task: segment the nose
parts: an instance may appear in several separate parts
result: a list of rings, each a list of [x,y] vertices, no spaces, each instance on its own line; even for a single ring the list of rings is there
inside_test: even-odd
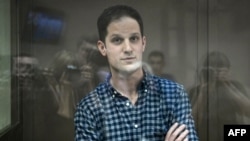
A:
[[[132,47],[129,41],[125,41],[124,43],[124,47],[123,48],[125,53],[131,53],[132,51]]]

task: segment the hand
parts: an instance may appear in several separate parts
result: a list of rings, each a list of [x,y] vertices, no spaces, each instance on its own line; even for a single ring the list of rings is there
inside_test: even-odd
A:
[[[165,141],[188,141],[188,130],[187,130],[185,125],[184,124],[180,125],[177,123],[176,123],[172,125],[167,133],[165,137]]]
[[[93,72],[94,72],[92,65],[88,64],[84,65],[81,67],[81,80],[92,80],[93,78],[93,74],[94,76]]]

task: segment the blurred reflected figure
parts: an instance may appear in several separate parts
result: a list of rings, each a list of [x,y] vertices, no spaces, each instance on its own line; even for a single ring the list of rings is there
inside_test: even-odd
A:
[[[89,89],[92,78],[92,72],[91,68],[85,67],[84,69],[80,67],[77,59],[74,53],[64,50],[60,50],[62,51],[57,52],[54,57],[49,67],[44,73],[47,79],[51,94],[53,95],[54,104],[55,108],[55,114],[54,119],[51,124],[51,139],[58,141],[74,141],[74,135],[73,116],[76,106],[79,101],[85,94]]]
[[[53,140],[58,141],[74,141],[74,132],[73,117],[75,110],[76,106],[81,99],[96,86],[99,82],[104,80],[107,72],[105,72],[110,70],[104,68],[107,64],[104,57],[100,53],[94,43],[94,38],[85,38],[79,42],[76,52],[71,52],[66,50],[62,50],[56,53],[49,67],[45,69],[44,74],[46,76],[49,87],[54,101],[55,113],[54,120],[52,120],[50,125],[54,125],[51,128],[52,131],[50,133]]]
[[[175,80],[174,76],[173,76],[170,74],[164,73],[165,62],[165,58],[163,53],[159,51],[155,51],[157,50],[150,52],[150,54],[148,56],[148,62],[151,67],[154,74],[158,76],[172,80]]]
[[[47,77],[48,83],[54,97],[55,102],[58,107],[58,109],[57,113],[62,116],[66,118],[71,118],[73,114],[74,110],[74,107],[76,103],[75,99],[76,95],[73,87],[72,82],[80,78],[80,72],[75,58],[74,57],[73,53],[64,50],[57,53],[56,54],[51,63],[49,68],[50,68],[51,73],[50,77],[48,74]]]
[[[41,141],[48,140],[47,135],[49,131],[49,121],[53,114],[53,111],[49,109],[51,109],[52,102],[52,98],[49,93],[48,86],[45,79],[42,74],[39,67],[39,60],[34,56],[28,53],[21,53],[13,57],[12,76],[13,81],[18,83],[12,83],[12,91],[17,91],[16,93],[21,100],[21,119],[23,134],[23,140],[28,141]]]
[[[21,87],[27,87],[31,88],[33,83],[32,84],[32,80],[36,77],[37,77],[38,72],[39,68],[39,62],[37,58],[30,54],[26,53],[20,53],[20,54],[14,57],[13,60],[13,72],[12,72],[14,76],[16,76],[18,79]]]
[[[81,67],[83,69],[87,68],[91,68],[93,73],[93,84],[91,88],[93,89],[95,87],[101,82],[103,82],[106,78],[110,71],[109,72],[109,67],[108,63],[107,58],[102,56],[97,47],[96,44],[98,40],[98,37],[94,36],[90,36],[88,37],[84,37],[79,41],[77,46],[76,57],[78,61],[78,63]]]
[[[77,42],[76,54],[76,58],[79,65],[80,66],[86,65],[90,59],[89,58],[90,54],[92,54],[92,51],[96,49],[96,41],[95,37],[83,37],[83,39],[82,37],[78,43]]]
[[[249,105],[250,107],[249,95],[243,85],[239,82],[231,79],[230,74],[230,62],[227,56],[221,52],[213,51],[208,54],[203,63],[202,69],[200,71],[200,83],[195,87],[190,90],[190,98],[192,106],[194,119],[195,119],[196,127],[201,141],[223,141],[223,126],[226,124],[244,124],[243,117],[249,116]]]
[[[55,122],[50,124],[55,126],[53,128],[52,135],[54,140],[62,140],[73,141],[74,137],[74,133],[73,116],[77,105],[80,100],[89,92],[95,87],[100,80],[97,73],[99,69],[104,65],[100,62],[103,62],[102,58],[98,58],[97,50],[95,46],[90,42],[83,40],[78,48],[78,52],[73,52],[62,50],[56,53],[49,67],[44,71],[51,93],[52,93],[55,106]],[[99,59],[98,63],[95,61]]]

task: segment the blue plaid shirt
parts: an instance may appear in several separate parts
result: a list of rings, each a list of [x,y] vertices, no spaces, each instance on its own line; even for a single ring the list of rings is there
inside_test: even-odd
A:
[[[191,113],[191,108],[188,97],[182,85],[176,83],[144,72],[144,77],[139,86],[138,87],[138,92],[139,96],[137,101],[134,106],[128,99],[117,92],[109,83],[110,77],[105,82],[100,85],[83,99],[82,99],[77,108],[75,115],[75,141],[163,141],[167,132],[173,123],[178,122],[187,125],[190,134],[188,135],[189,141],[199,141],[194,126],[194,122]]]

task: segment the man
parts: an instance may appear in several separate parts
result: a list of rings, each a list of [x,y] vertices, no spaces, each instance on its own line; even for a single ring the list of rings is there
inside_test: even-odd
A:
[[[28,141],[44,141],[44,140],[48,141],[48,131],[51,127],[47,128],[49,124],[54,111],[52,109],[53,101],[51,96],[48,90],[47,82],[43,75],[41,70],[39,61],[37,57],[27,52],[21,52],[14,56],[13,55],[12,74],[12,88],[13,93],[18,94],[18,99],[13,99],[18,101],[12,101],[20,103],[22,108],[22,127],[23,131],[22,136],[23,136],[23,140]]]
[[[232,79],[230,75],[231,64],[229,58],[222,52],[217,51],[213,51],[208,53],[203,61],[201,68],[199,71],[199,83],[195,86],[190,89],[189,94],[190,99],[192,107],[192,111],[198,133],[200,140],[222,141],[224,136],[223,132],[223,128],[225,124],[238,124],[249,123],[249,121],[244,121],[248,118],[250,118],[250,113],[249,109],[250,105],[250,96],[243,84],[237,80]]]
[[[34,56],[28,53],[21,53],[18,55],[13,57],[13,76],[16,76],[18,79],[20,83],[19,83],[21,87],[31,88],[33,83],[32,81],[37,77],[39,68],[39,63],[38,59]]]
[[[184,91],[182,86],[173,82],[149,74],[142,69],[142,55],[144,51],[146,43],[146,39],[143,33],[143,22],[138,12],[134,9],[128,6],[118,5],[105,9],[98,19],[97,22],[100,40],[96,43],[102,55],[107,57],[109,64],[111,73],[104,83],[100,84],[96,89],[91,92],[79,103],[75,116],[75,127],[76,133],[75,140],[78,141],[140,141],[173,141],[178,140],[185,141],[189,140],[194,141],[198,140],[194,127],[194,123],[191,114],[191,110],[187,95]]]
[[[151,67],[154,74],[161,77],[168,79],[173,80],[175,81],[174,76],[173,76],[170,74],[164,73],[163,70],[165,66],[164,55],[162,52],[158,51],[155,50],[155,51],[150,52],[149,56],[148,57],[148,62]]]

